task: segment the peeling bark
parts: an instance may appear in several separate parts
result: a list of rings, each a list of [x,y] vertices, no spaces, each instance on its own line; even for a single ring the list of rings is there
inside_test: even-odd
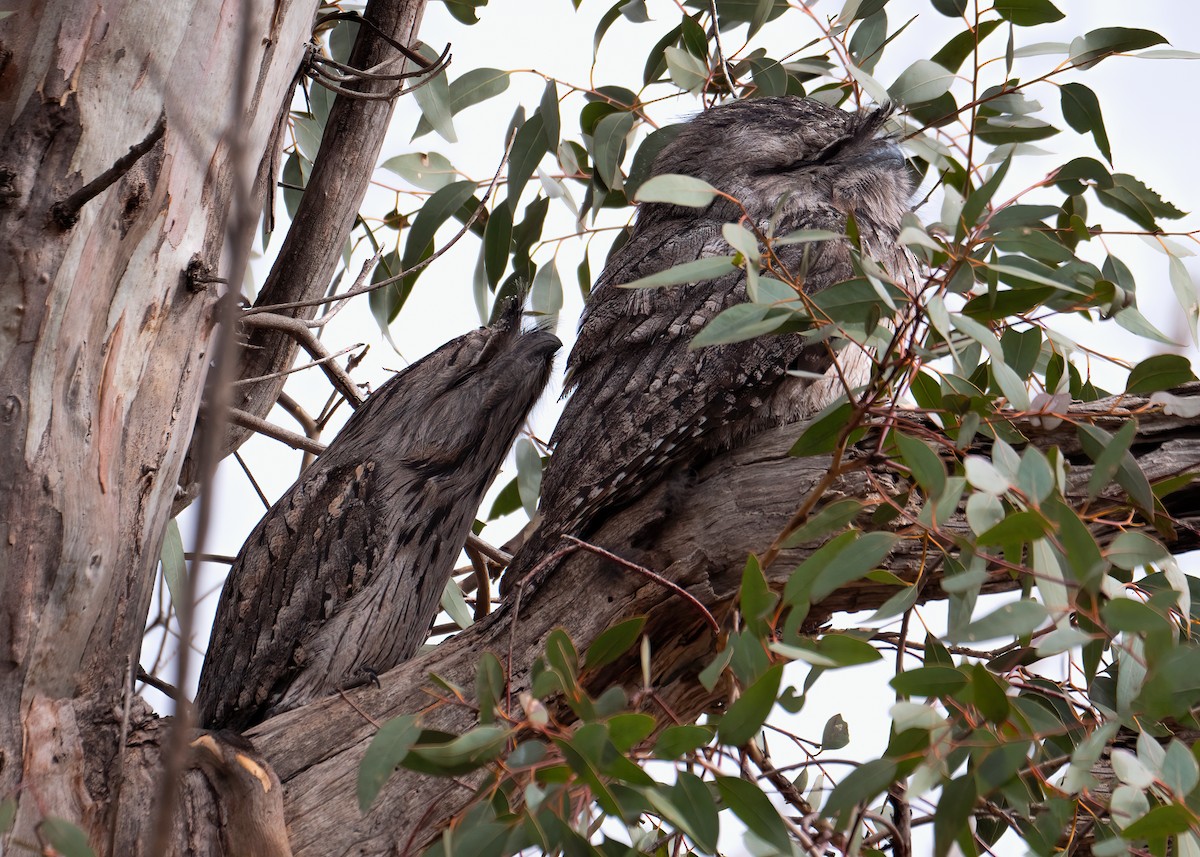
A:
[[[18,798],[13,841],[37,842],[36,824],[50,814],[79,822],[102,852],[112,820],[111,790],[130,661],[139,650],[161,543],[200,398],[217,294],[187,290],[183,273],[194,257],[219,271],[233,172],[222,131],[231,120],[244,132],[250,150],[261,154],[290,88],[312,23],[316,0],[280,0],[276,3],[175,2],[156,6],[153,15],[134,2],[75,3],[58,0],[23,9],[0,21],[0,269],[0,425],[0,719],[0,794]],[[227,117],[243,26],[256,33],[245,116]]]

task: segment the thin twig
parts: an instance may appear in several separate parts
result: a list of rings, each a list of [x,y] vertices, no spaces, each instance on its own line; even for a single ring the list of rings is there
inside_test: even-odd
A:
[[[312,452],[318,455],[324,452],[325,445],[311,440],[303,436],[283,429],[265,420],[239,409],[229,408],[227,412],[229,421],[234,424],[254,431],[279,441],[296,449]]]
[[[70,229],[78,220],[78,214],[83,205],[107,189],[160,141],[165,134],[166,118],[164,112],[154,127],[142,141],[130,147],[127,153],[116,160],[113,165],[81,188],[51,207],[51,214],[57,224],[64,229]]]
[[[229,279],[233,283],[240,283],[248,266],[258,213],[251,203],[251,181],[247,174],[247,103],[253,54],[257,40],[248,14],[242,16],[228,122],[223,132],[224,150],[231,175],[230,213],[225,224]],[[202,435],[198,439],[197,469],[200,493],[193,550],[203,555],[216,500],[212,489],[230,408],[231,388],[238,350],[236,337],[237,291],[229,287],[218,300],[212,321],[217,325],[211,350],[215,363],[206,380],[207,417]],[[170,848],[193,718],[191,704],[184,695],[175,699],[175,718],[164,744],[163,763],[149,854],[167,854]],[[183,603],[176,604],[181,642],[177,657],[177,687],[185,687],[189,678],[196,593],[199,576],[198,564],[194,560],[186,581]]]
[[[464,549],[471,562],[474,574],[474,579],[477,585],[477,592],[474,613],[475,620],[479,621],[487,615],[490,609],[490,600],[491,596],[490,581],[486,561],[478,550],[470,546],[465,546]]]
[[[119,740],[116,757],[115,768],[112,786],[111,821],[109,828],[109,841],[108,854],[116,854],[115,846],[117,833],[117,823],[120,816],[119,810],[125,771],[125,751],[127,746],[133,693],[133,655],[127,655],[127,659],[123,689],[123,706]]]
[[[297,422],[311,440],[319,440],[320,429],[315,419],[305,411],[301,405],[288,394],[282,392],[276,404]]]
[[[255,479],[249,467],[238,450],[234,450],[233,454],[237,462],[260,500],[263,504],[265,509],[270,509],[271,503]]]
[[[630,570],[634,571],[666,588],[687,601],[701,613],[714,634],[720,635],[720,627],[712,613],[697,599],[677,584],[647,568],[620,557],[598,546],[568,535],[563,538],[585,550],[613,561]]]
[[[245,326],[271,329],[288,334],[314,358],[314,364],[320,367],[335,388],[345,397],[355,410],[364,400],[355,382],[334,360],[337,356],[359,347],[361,343],[347,348],[335,354],[330,354],[309,328],[299,319],[274,313],[243,314],[242,322]],[[295,367],[263,378],[279,377],[307,367]],[[243,379],[240,383],[260,379]]]
[[[154,688],[173,700],[178,700],[180,696],[178,689],[173,685],[149,673],[139,665],[137,672],[137,680]]]
[[[473,533],[468,535],[466,540],[465,545],[469,550],[477,551],[485,557],[502,566],[506,566],[511,562],[512,556],[506,552],[492,545]]]

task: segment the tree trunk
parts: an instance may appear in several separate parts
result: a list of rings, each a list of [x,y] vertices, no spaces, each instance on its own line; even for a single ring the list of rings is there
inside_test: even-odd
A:
[[[317,0],[278,0],[274,3],[172,2],[149,9],[142,3],[53,1],[20,10],[0,22],[0,236],[0,389],[4,438],[0,454],[0,793],[18,800],[12,842],[36,843],[43,818],[58,815],[82,826],[98,853],[109,853],[120,784],[123,720],[165,530],[200,401],[219,291],[185,275],[190,264],[229,277],[222,251],[235,174],[228,129],[238,129],[252,170],[265,152],[282,105],[286,107],[312,25]],[[244,114],[230,115],[246,32]]]

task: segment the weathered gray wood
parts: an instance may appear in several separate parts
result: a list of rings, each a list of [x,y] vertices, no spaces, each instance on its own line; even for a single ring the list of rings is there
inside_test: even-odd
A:
[[[553,628],[564,627],[582,652],[610,624],[636,614],[650,617],[645,630],[652,642],[655,694],[687,721],[720,699],[695,681],[697,672],[711,660],[715,641],[698,611],[660,586],[592,554],[576,553],[538,590],[525,595],[519,618],[504,608],[448,642],[381,677],[382,688],[362,688],[270,719],[249,733],[284,782],[292,845],[297,855],[314,855],[336,850],[371,855],[425,843],[437,836],[441,825],[472,798],[467,785],[401,771],[386,786],[369,815],[361,816],[350,784],[376,727],[372,722],[429,708],[424,722],[430,727],[458,733],[475,725],[470,708],[450,705],[430,707],[428,671],[469,689],[480,653],[490,650],[510,665],[512,697],[529,687],[529,668]],[[786,453],[800,429],[794,425],[768,432],[704,469],[693,485],[664,485],[613,519],[592,541],[637,560],[685,588],[719,617],[733,604],[746,554],[768,545],[812,487],[825,476],[830,462],[819,458],[791,459]],[[1200,471],[1200,444],[1193,421],[1168,416],[1149,406],[1145,396],[1080,405],[1074,414],[1113,426],[1139,411],[1139,462],[1151,480]],[[837,612],[877,608],[896,590],[865,580],[839,590],[813,608],[807,623],[813,626]],[[1181,551],[1200,546],[1200,496],[1192,489],[1167,504],[1181,524],[1171,549]],[[594,690],[615,682],[636,689],[642,680],[635,656],[583,678]],[[903,542],[889,559],[888,568],[912,580],[924,559],[916,540]],[[784,550],[767,575],[778,586],[815,546]],[[848,495],[868,499],[874,489],[860,475],[839,480],[827,494],[828,502]],[[1069,475],[1072,500],[1083,500],[1091,468],[1080,462]],[[1065,425],[1054,432],[1030,434],[1038,445],[1072,444],[1073,429]],[[985,591],[1005,591],[1021,584],[1000,573],[987,583]],[[922,601],[944,597],[934,571],[922,591]],[[893,474],[876,467],[878,483],[899,490]],[[653,545],[639,551],[627,547],[645,541],[648,522],[653,528]],[[965,523],[959,518],[945,523],[949,530],[965,531]],[[1200,397],[1200,384],[1185,392]]]

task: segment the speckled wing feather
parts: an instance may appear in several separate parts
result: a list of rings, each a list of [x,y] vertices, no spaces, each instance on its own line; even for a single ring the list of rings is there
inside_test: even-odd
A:
[[[572,467],[551,467],[544,477],[542,499],[547,531],[572,532],[583,537],[601,499],[605,506],[621,506],[644,493],[644,480],[666,467],[690,467],[709,450],[731,446],[743,435],[762,426],[797,418],[789,398],[778,395],[782,386],[793,392],[805,383],[786,374],[789,368],[821,373],[833,360],[825,344],[809,344],[800,335],[770,336],[690,351],[690,342],[719,312],[747,300],[745,272],[737,271],[709,281],[658,289],[622,289],[619,285],[691,259],[731,252],[721,236],[722,221],[695,224],[681,234],[678,222],[668,219],[642,226],[611,262],[590,301],[569,366],[570,398],[550,440],[557,456]],[[813,292],[851,276],[850,257],[843,246],[824,244],[811,249],[806,258],[807,291]],[[803,250],[788,251],[786,260],[798,266]],[[812,222],[791,228],[819,228]]]
[[[515,308],[497,328],[475,331],[442,347],[385,384],[357,411],[328,449],[259,522],[233,564],[221,597],[196,700],[202,726],[241,730],[274,714],[363,681],[411,657],[423,641],[482,496],[547,379],[558,340],[544,331],[520,332]]]
[[[660,483],[767,427],[802,418],[807,382],[788,373],[792,369],[821,372],[833,362],[828,346],[792,333],[691,350],[691,339],[724,310],[747,300],[745,273],[740,270],[712,280],[656,289],[622,289],[620,285],[698,258],[734,253],[723,237],[722,226],[746,218],[762,234],[783,235],[802,228],[844,232],[848,215],[854,215],[866,251],[890,264],[901,258],[895,241],[911,190],[902,157],[894,143],[877,138],[888,109],[851,113],[803,98],[766,98],[722,104],[695,117],[657,157],[651,174],[680,173],[702,179],[740,202],[740,206],[720,196],[703,210],[656,202],[641,207],[628,242],[613,254],[588,302],[568,368],[570,398],[550,440],[555,452],[542,480],[541,523],[508,567],[502,590],[550,571],[540,562],[558,546],[564,534],[587,538],[613,513]],[[851,278],[853,271],[846,238],[776,247],[776,276],[811,294]]]

